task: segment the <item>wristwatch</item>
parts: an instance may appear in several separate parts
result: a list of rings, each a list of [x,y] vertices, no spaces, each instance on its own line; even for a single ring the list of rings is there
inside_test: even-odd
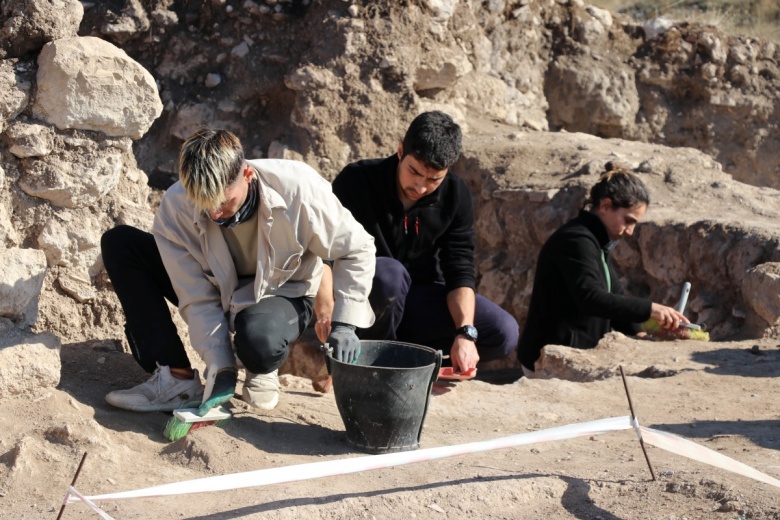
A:
[[[478,338],[478,332],[476,328],[472,325],[466,325],[456,330],[456,335],[463,335],[467,339],[471,341],[476,342]]]

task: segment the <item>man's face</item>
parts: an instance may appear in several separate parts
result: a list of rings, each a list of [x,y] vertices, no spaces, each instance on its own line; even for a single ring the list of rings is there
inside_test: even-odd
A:
[[[217,209],[207,211],[212,220],[228,218],[232,217],[239,210],[246,200],[249,186],[254,173],[251,167],[244,163],[241,171],[235,181],[226,188],[224,194],[224,201]]]
[[[596,212],[604,224],[611,240],[615,240],[632,235],[636,224],[642,219],[647,209],[647,205],[642,203],[629,208],[620,208],[614,206],[611,199],[602,199]]]
[[[401,143],[398,148],[398,156],[400,161],[397,170],[397,186],[399,198],[406,208],[410,207],[416,203],[419,199],[435,191],[441,185],[449,169],[439,170],[430,167],[426,164],[416,158],[411,154],[403,156],[403,144]]]

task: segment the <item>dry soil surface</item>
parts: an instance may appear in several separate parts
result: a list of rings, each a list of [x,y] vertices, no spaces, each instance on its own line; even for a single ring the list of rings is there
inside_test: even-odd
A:
[[[780,518],[779,489],[649,446],[648,452],[658,480],[652,481],[634,432],[626,431],[499,450],[334,477],[231,491],[169,497],[100,502],[115,519],[170,518],[221,520],[240,518],[435,518],[538,518],[617,519]],[[225,428],[201,428],[176,443],[167,442],[161,432],[168,417],[161,413],[133,413],[111,408],[102,398],[109,390],[131,386],[147,377],[128,355],[95,342],[65,345],[62,350],[62,384],[33,398],[3,399],[0,438],[0,516],[4,518],[54,518],[83,452],[89,453],[75,488],[90,496],[203,477],[364,455],[349,448],[333,393],[314,393],[308,380],[283,375],[282,402],[273,412],[255,413],[236,398],[231,404],[236,416]],[[780,389],[780,347],[775,340],[705,343],[686,341],[656,343],[617,337],[603,356],[605,365],[617,362],[613,352],[623,352],[633,374],[645,365],[665,368],[651,373],[673,375],[655,378],[627,377],[640,423],[684,437],[780,478],[780,432],[775,397]],[[486,379],[458,382],[432,397],[422,437],[422,448],[461,444],[580,422],[628,414],[628,404],[619,376],[585,383],[558,379],[530,380],[508,371],[479,374]],[[96,514],[81,505],[70,505],[62,518],[97,518]],[[597,348],[589,362],[600,359]]]

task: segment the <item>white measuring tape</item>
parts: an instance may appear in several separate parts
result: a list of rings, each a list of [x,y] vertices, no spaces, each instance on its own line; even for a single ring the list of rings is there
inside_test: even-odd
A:
[[[753,468],[721,454],[675,435],[641,426],[629,416],[623,416],[580,423],[471,443],[411,451],[333,460],[231,474],[184,481],[122,492],[85,497],[77,493],[73,487],[66,497],[66,503],[71,504],[83,501],[106,518],[110,518],[92,503],[96,501],[155,497],[230,490],[327,477],[433,460],[449,457],[544,442],[604,434],[613,431],[632,429],[646,442],[664,450],[760,481],[780,489],[780,481]]]

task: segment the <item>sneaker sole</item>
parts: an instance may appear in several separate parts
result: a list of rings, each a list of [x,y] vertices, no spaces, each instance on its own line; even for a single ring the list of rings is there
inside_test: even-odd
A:
[[[140,412],[145,412],[166,411],[171,412],[177,409],[199,407],[201,403],[201,399],[177,403],[172,403],[154,404],[129,406],[114,402],[106,396],[106,401],[111,405],[118,408],[131,411]]]

